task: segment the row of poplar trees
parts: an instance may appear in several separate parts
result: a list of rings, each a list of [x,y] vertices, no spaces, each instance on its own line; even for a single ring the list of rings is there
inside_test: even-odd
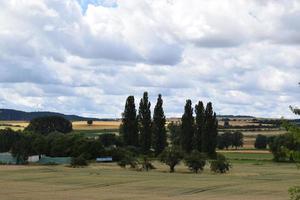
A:
[[[126,101],[124,113],[122,115],[122,123],[120,128],[120,132],[123,137],[125,145],[132,146],[140,148],[144,154],[148,154],[153,147],[156,156],[158,155],[164,150],[167,145],[167,133],[165,125],[166,123],[166,118],[164,114],[162,97],[159,93],[156,105],[154,109],[153,120],[151,117],[151,109],[150,111],[151,104],[148,99],[148,93],[144,92],[143,97],[140,101],[138,115],[136,109],[134,96],[129,96]],[[195,107],[195,118],[193,115],[194,113],[191,100],[187,100],[181,122],[181,133],[179,137],[181,149],[188,153],[194,150],[199,150],[197,151],[213,155],[217,146],[218,124],[216,116],[216,113],[213,112],[212,103],[208,102],[206,109],[200,100]]]
[[[181,146],[184,151],[189,153],[193,150],[196,150],[200,152],[206,153],[214,156],[217,144],[218,128],[218,123],[217,119],[216,114],[213,110],[211,102],[207,103],[206,108],[204,106],[202,101],[199,101],[195,106],[195,111],[196,117],[193,116],[193,109],[191,100],[186,101],[185,109],[184,113],[182,117],[181,131],[180,140]]]
[[[154,109],[153,119],[152,121],[150,106],[151,108],[151,104],[148,99],[148,93],[144,91],[143,97],[140,101],[138,115],[136,110],[134,96],[129,96],[126,101],[124,113],[122,115],[122,123],[120,128],[120,132],[126,145],[141,148],[141,150],[144,154],[148,154],[153,147],[156,155],[160,154],[164,150],[167,145],[167,136],[165,124],[166,124],[166,118],[164,114],[163,106],[163,102],[162,98],[160,94],[158,96],[156,105]]]

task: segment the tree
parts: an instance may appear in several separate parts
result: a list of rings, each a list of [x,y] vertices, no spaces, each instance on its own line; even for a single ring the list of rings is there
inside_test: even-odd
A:
[[[180,148],[176,146],[171,146],[173,147],[168,147],[164,149],[164,150],[160,155],[160,161],[164,163],[170,167],[170,173],[173,173],[175,171],[175,167],[178,163],[179,164],[183,157],[183,154]]]
[[[125,145],[129,145],[133,146],[138,147],[138,123],[136,114],[136,110],[135,105],[134,98],[133,96],[129,96],[126,101],[124,112],[122,115],[122,123],[120,127],[120,134],[122,135]]]
[[[71,167],[77,168],[75,167],[83,167],[88,165],[88,163],[84,156],[82,155],[81,155],[77,157],[72,157],[71,160],[71,165],[70,163]]]
[[[117,145],[119,143],[118,139],[116,135],[112,133],[106,133],[99,135],[99,139],[103,145],[104,147],[108,147],[113,145]]]
[[[22,133],[18,131],[15,131],[9,128],[7,129],[0,130],[0,152],[6,152],[10,151],[13,145],[22,135]]]
[[[195,106],[196,120],[195,132],[194,145],[195,149],[196,149],[201,152],[202,150],[202,143],[204,142],[204,138],[205,139],[203,134],[204,134],[205,116],[205,111],[204,106],[202,101],[199,101],[197,105]]]
[[[200,171],[198,170],[203,171],[204,167],[206,163],[206,155],[202,153],[201,153],[197,150],[193,150],[190,154],[185,157],[185,163],[191,171],[197,173]]]
[[[235,131],[232,135],[232,147],[235,147],[237,149],[238,147],[242,147],[243,145],[243,134],[241,132],[237,131]]]
[[[223,149],[225,148],[227,149],[232,145],[233,135],[231,132],[227,131],[226,132],[218,136],[217,141],[217,145],[219,149]]]
[[[93,120],[87,120],[87,123],[90,127],[93,123]]]
[[[216,117],[216,113],[213,112],[212,104],[213,103],[209,102],[206,107],[205,114],[205,122],[203,138],[202,151],[209,154],[211,156],[215,154],[216,150],[217,143],[218,129],[218,122]]]
[[[218,173],[225,173],[230,170],[231,165],[229,161],[227,160],[225,156],[221,154],[217,154],[216,159],[211,161],[211,166],[210,164],[211,171]]]
[[[194,121],[192,104],[191,100],[187,100],[186,103],[184,110],[184,113],[182,117],[182,125],[181,144],[182,148],[185,152],[189,153],[191,152],[193,148],[194,130]]]
[[[229,120],[227,117],[225,120],[224,118],[224,128],[229,128],[230,127]]]
[[[151,104],[148,99],[148,93],[146,92],[144,92],[143,97],[140,102],[139,109],[139,113],[138,117],[139,123],[140,141],[140,145],[143,152],[145,154],[149,153],[151,146],[152,138],[151,123],[152,125],[151,118],[151,112],[150,110]]]
[[[256,136],[255,144],[254,145],[256,149],[266,149],[267,145],[267,136],[259,134]]]
[[[172,122],[168,124],[168,129],[170,133],[170,138],[171,144],[172,146],[176,145],[174,146],[178,146],[180,145],[181,131],[182,133],[181,125],[173,122]]]
[[[16,158],[16,164],[22,164],[26,163],[28,158],[30,154],[31,149],[31,145],[30,142],[26,136],[24,135],[25,136],[21,136],[13,145],[11,150],[12,156]]]
[[[44,117],[39,117],[32,120],[30,122],[28,126],[25,130],[26,131],[47,135],[52,132],[55,132],[68,133],[72,131],[72,123],[64,118],[60,116],[46,116]]]
[[[156,157],[158,155],[164,150],[167,145],[167,138],[165,125],[166,121],[166,116],[165,118],[163,107],[163,101],[160,94],[158,96],[157,103],[154,109],[153,122],[153,145]]]

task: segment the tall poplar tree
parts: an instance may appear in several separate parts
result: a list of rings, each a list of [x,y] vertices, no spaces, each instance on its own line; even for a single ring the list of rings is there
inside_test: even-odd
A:
[[[212,104],[211,102],[208,102],[205,111],[205,122],[203,138],[203,152],[207,153],[210,155],[214,155],[215,153],[217,142],[218,129],[218,124],[217,120],[216,115],[213,111]]]
[[[191,100],[187,100],[186,103],[184,110],[184,113],[182,117],[182,127],[181,140],[181,144],[182,148],[185,152],[189,153],[191,152],[193,148],[194,130],[194,121],[192,104]]]
[[[149,153],[151,146],[152,136],[151,123],[152,125],[151,118],[151,112],[150,110],[151,104],[148,99],[148,93],[146,92],[144,92],[143,97],[140,102],[139,109],[139,113],[138,117],[139,123],[140,141],[140,145],[144,154],[145,154]]]
[[[125,144],[127,145],[136,146],[137,148],[139,139],[138,136],[138,124],[136,112],[134,96],[129,96],[126,101],[124,112],[122,115],[122,123],[120,127],[120,133],[122,136]]]
[[[161,94],[159,94],[158,97],[156,105],[154,109],[153,120],[153,145],[155,152],[156,157],[158,155],[164,150],[167,145],[167,138],[165,125],[166,123],[166,118],[164,114],[163,106],[163,102]]]
[[[202,144],[204,141],[204,134],[205,116],[205,111],[204,106],[202,101],[199,101],[197,105],[195,107],[196,119],[195,134],[194,141],[194,145],[195,149],[197,149],[200,153],[202,150]]]

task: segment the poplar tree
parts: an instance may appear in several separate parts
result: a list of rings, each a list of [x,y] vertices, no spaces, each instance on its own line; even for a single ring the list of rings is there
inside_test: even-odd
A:
[[[139,123],[140,141],[140,145],[142,149],[142,152],[145,154],[149,153],[151,146],[152,136],[151,123],[152,125],[151,118],[151,112],[150,110],[151,104],[148,99],[148,93],[146,92],[144,92],[143,97],[140,102],[139,109],[139,113],[138,117]]]
[[[189,153],[191,152],[193,148],[194,130],[194,121],[192,104],[191,100],[187,100],[186,103],[184,110],[184,113],[182,117],[182,123],[181,144],[182,148],[185,152]]]
[[[202,101],[199,101],[197,105],[195,107],[196,119],[195,134],[194,143],[194,147],[197,151],[201,152],[202,150],[202,143],[204,142],[204,138],[205,139],[203,134],[204,134],[205,116],[205,111],[204,106]]]
[[[205,111],[205,121],[203,137],[203,152],[207,153],[210,155],[214,155],[217,143],[218,127],[218,122],[216,116],[217,115],[213,112],[212,103],[210,102],[208,102]]]
[[[163,101],[161,95],[159,93],[156,105],[154,109],[153,120],[153,145],[155,152],[156,157],[158,155],[164,150],[167,145],[167,139],[165,123],[166,123],[166,118],[164,114],[163,105]]]
[[[125,144],[133,146],[138,147],[138,123],[136,113],[135,103],[134,96],[129,96],[126,101],[124,112],[122,115],[122,123],[120,127],[120,133],[122,136]]]

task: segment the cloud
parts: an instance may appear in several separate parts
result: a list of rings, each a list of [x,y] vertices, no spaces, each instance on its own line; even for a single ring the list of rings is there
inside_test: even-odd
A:
[[[103,117],[120,117],[127,95],[135,95],[137,104],[143,92],[148,90],[153,107],[158,93],[162,93],[167,116],[181,116],[185,101],[188,97],[195,103],[200,100],[213,102],[217,112],[221,114],[241,114],[280,117],[295,117],[288,109],[288,105],[297,105],[299,98],[300,57],[299,42],[300,28],[298,23],[300,4],[296,1],[226,1],[203,1],[193,0],[186,2],[179,0],[144,1],[128,0],[124,1],[106,0],[33,0],[23,1],[12,0],[0,2],[2,10],[0,14],[0,107],[5,107],[28,110],[49,110],[69,113]]]

